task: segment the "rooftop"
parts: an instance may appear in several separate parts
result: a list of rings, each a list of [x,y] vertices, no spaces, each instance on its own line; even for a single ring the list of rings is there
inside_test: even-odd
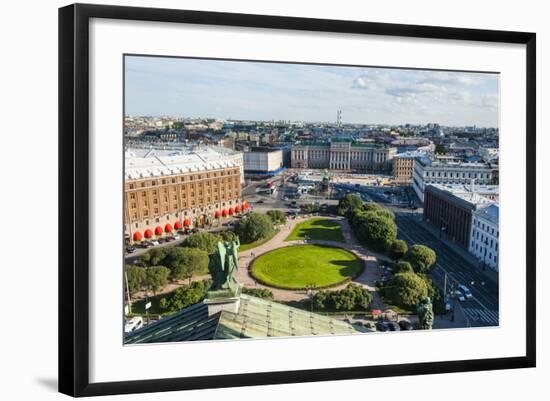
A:
[[[454,196],[468,203],[476,208],[480,207],[483,205],[487,205],[495,203],[495,202],[484,196],[480,192],[480,186],[474,186],[474,191],[472,191],[471,186],[459,184],[458,185],[450,184],[430,184],[427,188],[432,187],[440,191],[442,191]],[[482,186],[486,188],[492,187],[496,187],[496,191],[498,194],[498,186],[490,186]]]
[[[475,211],[475,215],[479,218],[485,219],[486,220],[496,225],[500,224],[499,223],[499,205],[498,203],[494,203],[487,206],[484,206]]]
[[[150,147],[130,147],[125,150],[125,179],[129,180],[151,177],[166,176],[191,172],[218,169],[239,166],[234,157],[241,153],[223,147],[198,145],[194,146],[181,146]]]
[[[239,307],[236,313],[225,309],[209,315],[209,305],[201,302],[133,332],[125,337],[125,343],[130,344],[228,339],[278,337],[339,334],[355,334],[368,331],[365,327],[351,325],[342,321],[275,302],[241,294],[239,298]]]

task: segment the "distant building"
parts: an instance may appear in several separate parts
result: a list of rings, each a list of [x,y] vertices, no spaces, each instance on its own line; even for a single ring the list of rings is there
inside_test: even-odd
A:
[[[275,174],[279,172],[283,169],[283,151],[280,149],[268,147],[252,147],[243,154],[244,160],[244,168],[245,174],[256,175]]]
[[[138,241],[186,227],[203,225],[225,216],[242,212],[247,208],[247,204],[241,201],[241,185],[243,181],[242,162],[242,153],[219,147],[191,147],[179,146],[170,148],[163,147],[153,148],[128,148],[125,153],[125,237],[129,242]]]
[[[471,236],[469,251],[483,264],[498,272],[499,258],[498,260],[499,250],[499,203],[494,203],[480,208],[473,213]]]
[[[417,157],[422,157],[427,156],[422,152],[406,152],[395,155],[392,161],[392,173],[396,182],[403,183],[408,183],[412,182],[413,172],[414,166],[414,162]]]
[[[473,179],[476,184],[485,185],[492,184],[492,168],[484,163],[445,162],[439,161],[433,161],[427,157],[419,157],[415,160],[413,172],[413,189],[420,200],[424,202],[424,193],[426,186],[433,184],[440,184],[444,185],[451,184],[471,184]]]
[[[291,166],[294,168],[302,168],[325,169],[362,172],[387,172],[391,170],[391,159],[396,155],[396,149],[384,145],[359,143],[352,141],[339,141],[333,140],[330,142],[309,142],[293,145],[291,153]]]
[[[439,230],[440,236],[444,236],[469,249],[471,229],[472,229],[472,215],[478,208],[492,204],[491,200],[475,192],[468,190],[466,186],[450,185],[431,184],[426,186],[424,202],[424,218],[431,224]]]

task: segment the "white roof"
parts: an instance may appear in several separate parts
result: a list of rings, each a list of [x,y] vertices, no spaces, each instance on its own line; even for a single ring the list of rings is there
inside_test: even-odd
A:
[[[215,146],[181,146],[177,147],[163,148],[147,147],[139,148],[135,147],[126,149],[125,154],[125,179],[130,180],[141,179],[151,177],[167,176],[202,171],[226,168],[239,166],[238,159],[240,155],[242,165],[242,153],[233,151],[229,149]]]

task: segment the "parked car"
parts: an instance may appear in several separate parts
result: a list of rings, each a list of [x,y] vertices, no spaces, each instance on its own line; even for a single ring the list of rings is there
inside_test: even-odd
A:
[[[159,244],[165,243],[166,242],[166,238],[164,237],[160,238],[158,238],[157,241]]]
[[[177,230],[177,234],[181,235],[185,235],[187,233],[183,230],[179,230],[178,232]]]
[[[151,248],[155,245],[153,243],[149,241],[146,241],[141,244],[142,248],[148,249],[146,248]]]
[[[133,246],[130,246],[126,247],[126,253],[130,254],[135,252],[136,250],[137,249]]]
[[[176,234],[174,234],[170,237],[168,237],[172,239],[170,240],[179,240],[181,238],[180,235]]]
[[[452,307],[450,302],[448,301],[446,301],[445,304],[445,308],[446,312],[447,312],[451,311]]]
[[[153,240],[149,242],[154,246],[156,246],[160,245],[160,242],[158,240]]]
[[[259,200],[255,203],[261,204],[265,203],[263,202],[265,201],[261,199]]]
[[[400,331],[400,327],[398,323],[391,321],[390,322],[386,322],[386,324],[388,327],[390,331]]]
[[[458,287],[460,290],[464,295],[467,299],[471,299],[473,296],[470,291],[467,287],[463,285],[459,285]]]
[[[375,326],[377,331],[386,332],[390,330],[388,326],[387,326],[385,322],[376,322]]]
[[[175,239],[171,236],[168,236],[164,238],[165,243],[166,242],[170,242],[174,240]]]
[[[406,331],[413,330],[414,328],[412,324],[408,321],[406,320],[402,320],[398,322],[399,326],[402,331]]]

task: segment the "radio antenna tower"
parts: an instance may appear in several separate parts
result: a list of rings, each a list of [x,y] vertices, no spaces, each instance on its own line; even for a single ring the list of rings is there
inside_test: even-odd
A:
[[[338,109],[340,110],[337,110],[337,120],[336,122],[338,127],[341,127],[342,123],[342,110]]]

